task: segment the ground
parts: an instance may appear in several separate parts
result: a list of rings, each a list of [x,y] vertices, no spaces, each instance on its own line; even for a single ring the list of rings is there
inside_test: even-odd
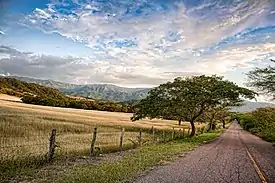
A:
[[[129,119],[133,114],[126,113],[122,113],[86,110],[53,107],[25,104],[21,102],[19,98],[0,94],[0,169],[4,171],[9,167],[13,172],[14,167],[27,166],[39,163],[46,158],[49,148],[49,139],[52,129],[56,129],[57,133],[56,138],[56,144],[55,157],[59,158],[71,156],[89,156],[90,146],[94,128],[97,127],[97,141],[96,139],[97,154],[113,152],[118,151],[120,142],[121,128],[124,127],[125,131],[123,141],[123,150],[135,147],[137,144],[137,138],[141,129],[142,131],[142,143],[144,144],[153,142],[151,129],[153,125],[156,131],[155,140],[159,141],[171,139],[172,128],[175,127],[175,136],[181,136],[184,128],[186,137],[188,132],[189,123],[184,123],[179,127],[177,121],[161,120],[144,120],[133,122]],[[165,133],[165,138],[163,138],[163,130]]]
[[[241,129],[239,125],[234,122],[227,131],[219,137],[219,139],[211,143],[199,147],[185,156],[168,165],[164,166],[158,167],[146,175],[137,179],[134,183],[153,183],[157,182],[162,183],[170,183],[174,182],[183,183],[196,183],[205,182],[209,183],[220,182],[251,182],[255,183],[266,182],[271,183],[275,182],[275,149],[271,143],[266,142],[255,136]]]

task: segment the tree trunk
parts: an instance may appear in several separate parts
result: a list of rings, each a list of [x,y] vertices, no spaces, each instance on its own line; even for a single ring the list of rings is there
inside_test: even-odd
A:
[[[211,118],[210,119],[209,127],[207,131],[208,133],[212,128],[212,131],[214,127],[215,129],[214,124],[215,114],[212,114]]]
[[[226,120],[222,119],[222,125],[224,129],[225,127],[225,121]]]
[[[195,126],[194,121],[190,121],[191,126],[192,130],[190,136],[191,137],[193,137],[195,134]]]
[[[214,123],[212,123],[212,128],[210,128],[214,131],[216,128],[216,124]]]
[[[209,121],[209,126],[207,130],[208,133],[213,127],[213,119],[211,119],[210,123]]]
[[[178,124],[180,127],[182,120],[182,119],[179,119]]]

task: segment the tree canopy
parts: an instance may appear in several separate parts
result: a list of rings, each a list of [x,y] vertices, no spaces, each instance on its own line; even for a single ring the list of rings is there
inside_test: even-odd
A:
[[[191,136],[195,135],[195,127],[194,123],[199,116],[203,114],[206,110],[220,106],[241,105],[242,101],[241,97],[246,98],[253,99],[256,93],[248,89],[240,87],[233,83],[227,80],[223,80],[223,77],[217,76],[216,75],[210,76],[200,75],[202,76],[197,76],[182,78],[177,78],[172,82],[168,82],[157,87],[151,90],[146,98],[141,100],[135,107],[134,113],[131,119],[135,121],[146,117],[150,119],[155,118],[171,118],[179,120],[179,124],[182,120],[190,122],[192,129]]]
[[[264,94],[269,95],[271,95],[275,100],[275,67],[272,67],[270,64],[268,67],[264,68],[256,68],[248,73],[247,75],[249,80],[247,84],[249,86],[254,88],[258,91]],[[275,62],[275,60],[271,60],[271,62]]]

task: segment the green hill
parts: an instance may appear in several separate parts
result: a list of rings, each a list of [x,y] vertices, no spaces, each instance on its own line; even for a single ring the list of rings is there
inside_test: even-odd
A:
[[[0,77],[0,93],[21,97],[27,94],[35,96],[45,96],[53,98],[63,99],[67,97],[66,96],[58,90],[53,88],[42,86],[38,84],[33,83],[29,83],[15,79],[15,78],[4,77]]]
[[[115,112],[133,112],[132,104],[133,105],[135,101],[123,102],[117,102],[98,100],[91,100],[79,98],[74,98],[66,95],[62,93],[58,90],[50,87],[42,86],[38,84],[34,83],[28,83],[14,78],[6,77],[0,77],[0,93],[21,97],[21,99],[24,103],[40,105],[57,107],[72,108],[92,110],[108,111]]]

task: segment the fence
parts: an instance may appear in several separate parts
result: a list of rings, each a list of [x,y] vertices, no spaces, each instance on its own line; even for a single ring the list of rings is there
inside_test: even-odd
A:
[[[182,138],[191,133],[191,128],[173,128],[169,130],[156,129],[153,127],[150,129],[124,128],[108,130],[105,128],[92,128],[89,133],[65,133],[61,130],[59,133],[58,129],[52,129],[49,135],[18,137],[0,136],[0,164],[4,165],[4,162],[17,162],[21,160],[42,160],[52,161],[55,157],[72,156],[87,156],[94,157],[104,153],[115,152],[123,153],[123,150],[130,149],[153,143],[160,143],[170,141],[177,138]],[[201,133],[203,132],[201,128],[197,128],[197,133]]]

